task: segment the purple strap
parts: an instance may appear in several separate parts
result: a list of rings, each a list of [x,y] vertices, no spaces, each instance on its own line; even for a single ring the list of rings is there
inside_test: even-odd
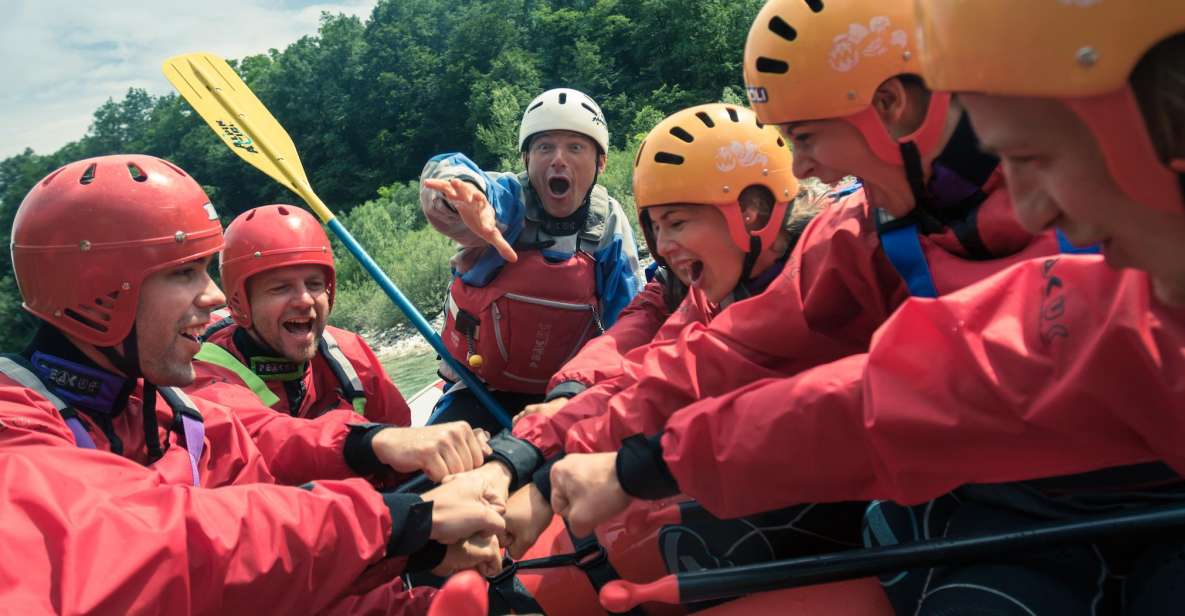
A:
[[[96,449],[96,446],[92,438],[87,431],[78,418],[71,416],[65,420],[68,426],[72,432],[76,441],[77,446],[88,449]]]
[[[200,421],[194,419],[187,415],[182,415],[181,419],[184,431],[185,444],[190,460],[194,487],[200,487],[200,479],[198,467],[198,463],[202,454],[204,446],[204,424]]]

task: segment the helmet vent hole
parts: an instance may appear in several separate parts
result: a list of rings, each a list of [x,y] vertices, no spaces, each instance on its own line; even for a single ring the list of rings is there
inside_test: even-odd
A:
[[[779,60],[763,57],[759,57],[756,62],[756,67],[758,71],[764,73],[783,74],[789,71],[789,66],[787,62]]]
[[[285,216],[289,215],[289,210],[285,207],[278,207],[277,210],[279,214]]]
[[[251,210],[248,214],[245,220],[249,221],[253,219],[255,216],[256,212],[255,210]]]
[[[78,322],[91,329],[106,333],[109,329],[106,325],[95,320],[82,315],[71,309],[65,309],[64,314],[65,316]]]
[[[736,109],[731,107],[727,107],[726,110],[731,120],[735,123],[739,123],[739,117]]]
[[[779,136],[777,139],[777,144],[779,148],[785,147],[785,143],[783,139]]]
[[[755,119],[755,125],[756,125],[758,129],[763,129],[766,125],[758,119]]]
[[[684,163],[685,158],[679,155],[667,152],[657,152],[654,158],[655,162],[665,164],[680,165]]]
[[[683,141],[687,143],[691,143],[694,142],[694,136],[681,127],[675,127],[670,130],[670,134]]]
[[[805,0],[805,2],[812,12],[817,13],[821,12],[824,8],[824,4],[822,0]]]
[[[787,41],[793,41],[797,38],[797,34],[796,30],[780,17],[776,16],[769,21],[769,28],[773,33]]]
[[[143,182],[148,179],[147,175],[139,166],[134,163],[128,163],[126,166],[132,179],[138,182]]]
[[[709,115],[705,112],[696,112],[696,116],[700,119],[703,124],[709,128],[714,128],[715,125],[714,122]]]
[[[635,158],[634,166],[637,167],[640,163],[644,149],[645,149],[646,143],[644,140],[639,146],[637,154]]]
[[[162,159],[156,159],[161,163],[178,174],[183,177],[189,177],[186,173],[178,167],[169,162]]]
[[[581,101],[581,106],[593,115],[594,119],[599,118],[600,115],[596,109],[588,104]]]
[[[540,101],[530,107],[527,111],[527,113],[529,113],[537,109],[543,105],[545,103],[542,101]]]
[[[565,92],[561,92],[558,97],[558,101],[560,105],[566,104],[567,97],[567,93]]]
[[[87,167],[84,172],[80,179],[80,183],[84,185],[88,185],[94,181],[95,176],[96,172],[97,164],[93,163]]]
[[[41,184],[43,186],[48,186],[50,182],[54,180],[57,176],[63,172],[65,168],[63,167],[52,173],[43,180]]]

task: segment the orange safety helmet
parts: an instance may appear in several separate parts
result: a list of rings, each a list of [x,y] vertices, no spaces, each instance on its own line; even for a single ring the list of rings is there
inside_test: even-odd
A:
[[[99,347],[111,347],[124,341],[133,329],[142,283],[149,274],[213,254],[223,246],[220,221],[207,195],[193,178],[167,161],[144,155],[111,155],[73,162],[58,169],[37,183],[23,200],[14,219],[11,238],[12,262],[24,308],[67,334]]]
[[[267,271],[293,265],[321,265],[327,269],[327,291],[331,310],[335,294],[335,264],[329,240],[318,220],[301,208],[291,205],[276,204],[257,207],[241,214],[228,225],[226,232],[226,243],[220,258],[221,281],[228,298],[228,307],[236,323],[243,327],[251,327],[252,319],[246,284],[251,276]]]
[[[943,132],[950,99],[946,94],[934,94],[920,129],[899,141],[890,136],[872,106],[874,94],[883,82],[898,75],[922,75],[917,49],[913,0],[879,0],[875,2],[804,0],[771,0],[758,13],[746,41],[743,65],[749,101],[762,122],[773,125],[810,120],[844,119],[860,130],[874,154],[890,164],[903,165],[899,143],[913,142],[923,156],[935,151]]]
[[[1185,203],[1178,174],[1185,173],[1185,160],[1163,162],[1157,155],[1138,104],[1128,84],[1129,75],[1143,56],[1155,45],[1172,36],[1185,33],[1185,4],[1177,0],[1142,0],[1138,2],[1117,2],[1094,0],[1068,0],[1037,2],[1022,0],[984,0],[978,1],[918,0],[919,26],[924,38],[922,61],[928,81],[935,89],[1003,95],[1062,99],[1090,128],[1118,185],[1131,199],[1158,209],[1180,212]]]
[[[671,115],[653,128],[639,147],[633,175],[634,196],[642,228],[652,255],[658,258],[646,208],[672,204],[698,204],[716,206],[723,213],[733,243],[754,260],[760,251],[769,249],[780,231],[789,203],[797,196],[798,183],[792,172],[792,154],[777,131],[762,124],[751,110],[736,105],[716,103],[689,108]],[[753,185],[765,186],[774,197],[775,203],[766,227],[752,232],[746,229],[738,199],[741,192]]]

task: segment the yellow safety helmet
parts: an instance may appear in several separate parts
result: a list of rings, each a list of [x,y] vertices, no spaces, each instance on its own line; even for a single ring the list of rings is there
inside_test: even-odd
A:
[[[652,254],[656,255],[647,209],[654,206],[674,204],[698,204],[715,206],[723,213],[733,242],[754,260],[757,253],[770,247],[780,230],[788,205],[797,195],[799,185],[792,172],[792,156],[781,136],[774,128],[763,125],[751,110],[736,105],[716,103],[689,108],[669,116],[652,129],[639,148],[633,175],[634,195],[642,227]],[[745,228],[738,199],[741,192],[753,185],[765,186],[774,197],[775,203],[768,222],[762,229],[751,232]]]
[[[845,119],[858,127],[877,156],[893,164],[902,164],[897,141],[891,138],[871,106],[876,89],[889,78],[901,75],[923,75],[918,58],[913,0],[771,0],[761,9],[750,30],[744,51],[744,76],[750,103],[762,122],[777,125],[808,120]],[[921,129],[901,141],[914,141],[923,154],[931,153],[940,139],[949,102],[948,96],[934,96]]]
[[[1146,205],[1179,211],[1183,204],[1177,171],[1158,158],[1128,81],[1133,68],[1151,48],[1173,35],[1185,33],[1185,3],[1180,0],[1136,0],[1125,2],[1091,0],[917,0],[918,23],[923,43],[921,53],[926,80],[934,89],[1003,95],[1062,99],[1090,127],[1118,184],[1131,198]]]

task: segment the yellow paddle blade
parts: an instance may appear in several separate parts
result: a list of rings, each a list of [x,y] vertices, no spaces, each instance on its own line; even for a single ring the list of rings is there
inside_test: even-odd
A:
[[[162,68],[166,77],[181,95],[235,154],[303,198],[323,221],[328,222],[333,216],[312,190],[302,166],[294,143],[285,130],[224,59],[210,53],[196,52],[168,58]]]

